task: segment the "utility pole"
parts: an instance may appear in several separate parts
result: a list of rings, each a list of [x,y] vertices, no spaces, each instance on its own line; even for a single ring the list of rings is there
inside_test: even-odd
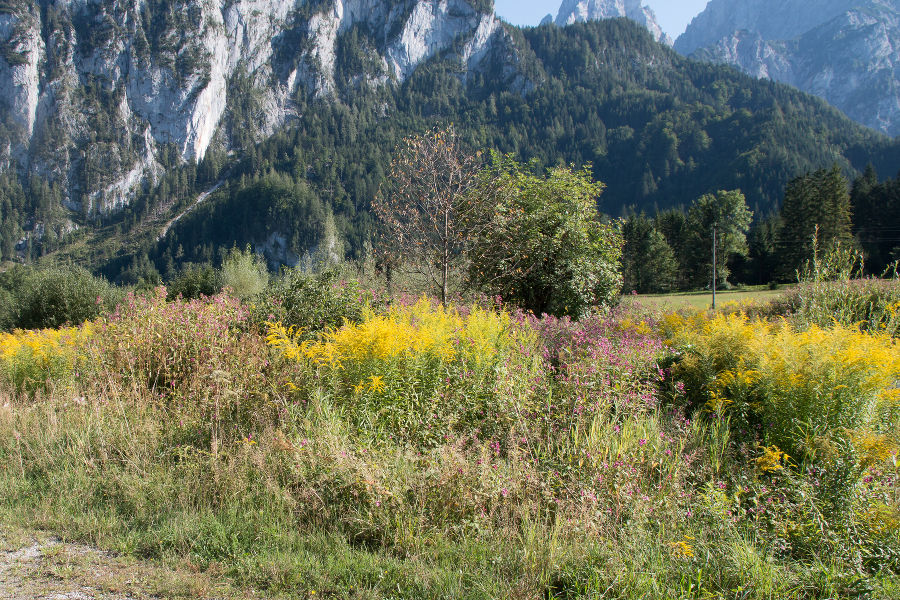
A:
[[[716,249],[717,227],[717,223],[714,223],[712,229],[712,309],[716,310],[716,294],[717,266]]]

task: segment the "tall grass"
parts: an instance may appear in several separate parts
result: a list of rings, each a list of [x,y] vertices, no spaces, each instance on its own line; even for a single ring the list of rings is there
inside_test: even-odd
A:
[[[63,345],[74,358],[65,370],[41,369],[35,354],[0,354],[0,389],[8,399],[0,411],[0,511],[6,517],[141,556],[184,562],[285,597],[436,598],[828,598],[858,592],[886,598],[897,591],[898,509],[896,450],[896,351],[887,338],[848,328],[794,330],[789,326],[733,317],[650,317],[623,309],[574,321],[512,313],[494,305],[442,307],[425,299],[377,308],[361,293],[358,307],[344,306],[350,296],[333,288],[336,311],[354,318],[328,326],[308,300],[292,298],[291,308],[244,305],[229,296],[167,302],[164,289],[146,297],[128,297],[116,311],[91,323]],[[259,314],[294,315],[310,326],[304,330],[274,323],[259,331]],[[21,387],[11,364],[27,365],[31,387]],[[835,473],[848,473],[850,484],[838,496]],[[814,438],[797,435],[793,422],[805,423]],[[840,496],[847,511],[827,502]]]

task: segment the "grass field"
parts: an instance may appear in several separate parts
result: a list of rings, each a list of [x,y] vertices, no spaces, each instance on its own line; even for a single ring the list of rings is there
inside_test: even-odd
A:
[[[689,308],[706,309],[711,308],[712,298],[712,293],[708,291],[693,292],[670,294],[657,294],[637,295],[633,297],[636,302],[643,305],[671,309]],[[748,302],[762,302],[772,300],[784,293],[784,289],[772,290],[767,287],[755,287],[736,290],[716,291],[716,303],[718,307],[731,302],[743,303]]]
[[[900,389],[900,282],[837,283],[804,290],[796,311],[783,314],[645,310],[642,298],[574,320],[461,302],[448,307],[427,298],[398,298],[388,304],[352,285],[295,277],[246,302],[230,295],[169,300],[166,289],[126,296],[115,309],[77,328],[0,333],[0,597],[12,600],[89,594],[107,598],[227,598],[403,600],[569,600],[611,598],[651,600],[802,600],[900,598]],[[778,296],[758,288],[722,294],[722,304]],[[665,305],[686,307],[709,297],[701,293],[654,297]]]

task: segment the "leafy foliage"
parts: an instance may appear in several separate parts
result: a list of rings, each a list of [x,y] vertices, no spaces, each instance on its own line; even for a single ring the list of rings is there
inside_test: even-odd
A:
[[[281,276],[274,280],[261,298],[253,306],[253,319],[260,325],[266,322],[276,322],[305,338],[310,338],[325,330],[337,328],[346,323],[357,323],[361,321],[367,307],[377,308],[384,306],[385,300],[379,294],[362,289],[357,281],[341,280],[335,271],[326,271],[313,275],[293,269],[284,271]]]
[[[167,287],[167,299],[172,300],[180,297],[185,300],[197,299],[203,296],[212,296],[220,292],[223,286],[221,274],[210,265],[196,266],[187,264]]]
[[[692,235],[691,248],[693,256],[692,264],[696,267],[693,271],[695,286],[702,287],[705,281],[711,283],[713,229],[715,229],[716,255],[716,271],[717,285],[726,282],[729,275],[728,261],[735,255],[747,254],[746,235],[751,223],[752,213],[748,208],[743,194],[739,191],[719,191],[714,194],[706,194],[699,198],[689,209],[687,217],[689,229]]]
[[[69,266],[65,267],[45,267],[38,269],[22,268],[5,277],[5,283],[16,286],[8,292],[13,300],[6,306],[8,327],[32,329],[57,328],[66,325],[76,325],[96,317],[104,311],[112,308],[121,296],[119,292],[103,279],[94,276],[83,268]]]
[[[246,299],[261,294],[267,285],[269,280],[268,270],[263,260],[248,247],[244,250],[231,249],[222,266],[221,275],[223,287],[228,288],[233,295],[240,299]]]
[[[509,157],[495,155],[493,162],[482,174],[481,193],[486,194],[495,210],[492,220],[481,232],[470,253],[469,279],[475,287],[539,314],[581,315],[591,307],[614,302],[621,288],[620,260],[622,241],[618,223],[604,222],[597,208],[597,200],[605,185],[593,181],[589,166],[577,172],[574,168],[559,167],[549,170],[545,176],[536,175]]]

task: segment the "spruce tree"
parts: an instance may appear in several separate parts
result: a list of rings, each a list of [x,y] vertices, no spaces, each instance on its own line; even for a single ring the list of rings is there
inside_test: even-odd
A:
[[[651,293],[668,292],[675,288],[678,271],[678,264],[674,252],[667,242],[665,236],[654,227],[653,221],[642,214],[632,216],[623,223],[622,232],[624,242],[622,262],[623,266],[624,290],[628,292]]]
[[[834,165],[830,170],[822,169],[794,179],[787,186],[781,213],[781,226],[778,237],[778,246],[782,257],[780,271],[783,278],[791,279],[814,254],[814,237],[819,248],[826,251],[840,244],[847,244],[852,241],[850,196],[848,183],[838,166]]]

